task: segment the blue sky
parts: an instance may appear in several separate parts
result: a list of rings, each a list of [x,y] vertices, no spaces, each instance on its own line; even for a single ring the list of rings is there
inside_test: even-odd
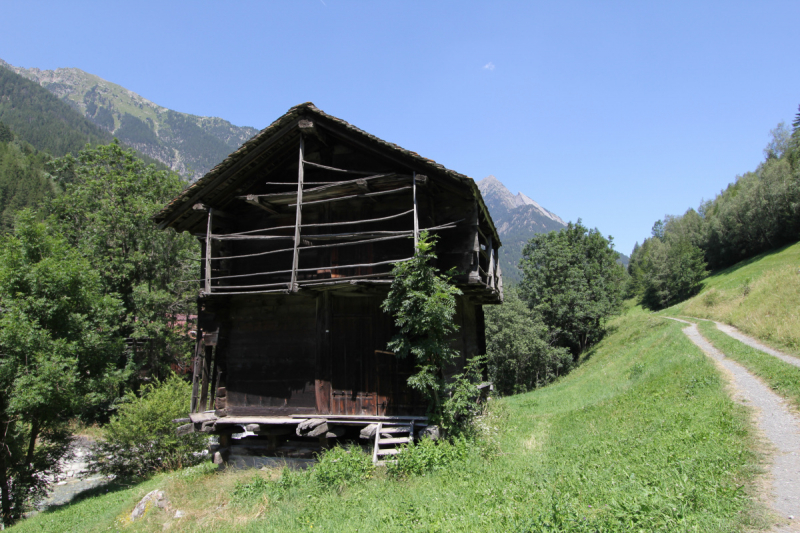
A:
[[[17,66],[43,68],[76,67],[126,87],[159,104],[182,112],[221,117],[234,123],[263,128],[293,105],[310,100],[326,112],[477,179],[493,174],[514,192],[521,191],[566,220],[578,220],[614,237],[617,249],[629,255],[634,243],[648,236],[653,222],[666,214],[679,214],[716,194],[738,175],[758,166],[771,130],[781,121],[791,123],[800,103],[797,30],[800,2],[449,2],[308,0],[263,2],[41,2],[4,0],[0,25],[0,58]]]

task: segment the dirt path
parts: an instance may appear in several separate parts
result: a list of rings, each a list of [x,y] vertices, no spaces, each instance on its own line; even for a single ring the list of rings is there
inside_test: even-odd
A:
[[[763,352],[778,358],[790,364],[800,368],[800,358],[790,355],[765,345],[754,338],[743,333],[735,327],[717,321],[713,321],[716,325],[717,329],[737,340],[745,344]]]
[[[771,529],[776,532],[793,532],[800,531],[800,417],[793,414],[786,401],[772,391],[742,366],[728,358],[708,342],[699,332],[696,325],[684,320],[669,318],[689,325],[682,330],[692,342],[730,373],[735,394],[735,399],[754,408],[758,428],[772,445],[771,486],[769,497],[769,503],[782,520]]]

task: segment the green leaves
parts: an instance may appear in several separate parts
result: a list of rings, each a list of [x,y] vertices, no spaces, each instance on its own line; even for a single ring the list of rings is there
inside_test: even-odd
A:
[[[570,223],[563,231],[533,236],[524,249],[520,267],[524,274],[520,289],[520,296],[534,312],[538,313],[553,336],[556,345],[568,348],[575,357],[588,346],[598,341],[603,334],[605,321],[620,309],[623,268],[616,263],[617,254],[613,249],[611,238],[606,239],[595,229],[589,230],[583,226],[580,220],[576,224]]]
[[[451,284],[449,275],[439,273],[432,263],[436,258],[434,250],[436,239],[422,231],[413,259],[396,264],[393,270],[394,279],[389,293],[381,308],[394,317],[398,332],[387,345],[399,358],[411,356],[415,359],[417,372],[408,379],[409,386],[425,395],[429,402],[430,410],[436,417],[440,415],[446,387],[442,369],[453,363],[458,353],[449,343],[449,335],[457,330],[454,319],[456,312],[456,296],[463,294],[458,288]]]

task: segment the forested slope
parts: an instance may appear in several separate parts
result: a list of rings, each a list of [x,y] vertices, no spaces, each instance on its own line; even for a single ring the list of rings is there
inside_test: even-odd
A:
[[[26,207],[38,206],[47,198],[54,194],[54,183],[45,173],[45,163],[51,159],[47,154],[34,149],[31,145],[22,141],[15,141],[13,133],[6,125],[0,122],[0,232],[8,230],[12,227],[14,214],[18,211]]]
[[[112,140],[112,136],[85,118],[50,92],[33,82],[24,78],[5,68],[0,67],[0,121],[4,122],[19,138],[29,143],[38,150],[47,152],[56,157],[79,151],[87,144],[106,144]]]

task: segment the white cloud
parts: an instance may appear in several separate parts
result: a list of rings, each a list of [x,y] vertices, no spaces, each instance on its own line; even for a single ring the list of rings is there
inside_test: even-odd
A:
[[[483,69],[490,70],[488,71],[492,71],[495,69],[495,65],[491,62],[490,62],[483,66]]]

